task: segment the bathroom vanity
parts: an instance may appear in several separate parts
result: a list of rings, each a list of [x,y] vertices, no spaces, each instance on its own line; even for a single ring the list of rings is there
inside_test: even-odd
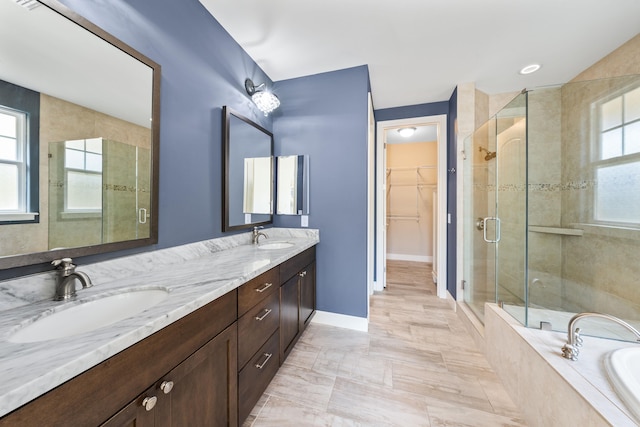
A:
[[[144,283],[157,287],[163,283],[170,294],[165,301],[137,315],[91,332],[53,340],[29,343],[3,342],[6,351],[0,357],[0,375],[8,379],[0,388],[0,405],[6,415],[0,419],[0,425],[102,425],[109,426],[186,425],[236,426],[244,421],[311,319],[315,308],[315,246],[319,240],[316,230],[270,230],[268,242],[278,239],[287,243],[269,250],[248,243],[251,239],[245,234],[127,257],[123,263],[146,271],[131,272],[118,280],[117,290],[102,282],[100,274],[113,274],[109,268],[114,261],[79,267],[92,277],[95,287],[78,292],[79,304],[94,297],[88,293],[103,286],[102,294],[122,291]],[[5,312],[32,316],[32,311],[56,302],[49,301],[25,305]],[[16,323],[16,318],[0,322],[0,333],[5,339],[17,329],[7,325]],[[174,263],[157,270],[169,257],[175,259]],[[85,359],[91,366],[84,369]]]

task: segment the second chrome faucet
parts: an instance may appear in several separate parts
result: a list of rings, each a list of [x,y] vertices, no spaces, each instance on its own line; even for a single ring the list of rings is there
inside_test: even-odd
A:
[[[256,244],[255,245],[259,244],[259,239],[262,235],[265,239],[269,237],[263,232],[258,231],[264,227],[260,226],[257,226],[253,228],[252,239],[252,244]]]

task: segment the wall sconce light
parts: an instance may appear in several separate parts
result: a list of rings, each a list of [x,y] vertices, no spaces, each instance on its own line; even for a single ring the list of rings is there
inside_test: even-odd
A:
[[[265,89],[266,85],[263,83],[257,86],[256,87],[251,79],[247,78],[245,81],[245,88],[247,92],[251,97],[253,101],[266,117],[271,112],[280,106],[280,101],[276,95]]]
[[[402,128],[397,130],[399,134],[403,137],[407,138],[411,136],[415,133],[416,129],[415,127],[405,127],[407,128]]]

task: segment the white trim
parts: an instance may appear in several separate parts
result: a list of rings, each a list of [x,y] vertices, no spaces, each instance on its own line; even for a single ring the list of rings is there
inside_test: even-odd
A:
[[[427,116],[413,118],[383,121],[377,123],[376,159],[377,163],[376,172],[378,186],[377,191],[378,196],[376,208],[376,215],[378,219],[376,226],[377,242],[384,241],[386,230],[386,222],[379,218],[386,218],[385,209],[386,205],[385,194],[386,176],[385,172],[386,166],[384,156],[384,142],[385,130],[408,126],[438,125],[438,170],[437,174],[438,180],[437,184],[438,198],[438,240],[436,258],[437,262],[436,271],[438,272],[437,293],[438,298],[446,298],[447,292],[447,183],[447,114]],[[380,279],[384,277],[384,270],[386,251],[385,245],[378,244],[376,248],[376,277],[375,290],[382,291],[383,284]]]
[[[30,221],[35,220],[38,215],[39,217],[39,212],[30,212],[26,213],[4,213],[0,214],[0,222],[11,221]]]
[[[337,327],[355,330],[364,332],[368,332],[368,319],[366,318],[321,311],[316,310],[316,311],[310,323],[320,324]]]
[[[367,155],[368,159],[367,166],[367,263],[367,308],[370,304],[369,297],[373,294],[375,286],[374,281],[375,255],[375,164],[375,119],[371,94],[369,91],[368,96],[368,120],[367,127],[368,131],[367,144]],[[369,316],[369,310],[367,309],[367,319]]]
[[[421,256],[417,255],[403,254],[387,253],[386,260],[392,260],[407,261],[418,262],[433,263],[433,256]]]

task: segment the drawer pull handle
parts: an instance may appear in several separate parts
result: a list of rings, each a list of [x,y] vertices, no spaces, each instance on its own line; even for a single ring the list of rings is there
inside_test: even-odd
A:
[[[299,274],[300,277],[305,277],[307,273],[306,269],[305,271],[304,271],[300,273]]]
[[[255,319],[257,321],[261,321],[265,319],[272,311],[271,309],[264,309],[264,314],[261,316],[256,316]]]
[[[273,355],[272,353],[265,353],[262,355],[266,357],[264,361],[261,363],[257,363],[255,366],[256,368],[261,369],[263,368]]]
[[[152,397],[147,397],[142,401],[142,405],[145,409],[147,411],[151,411],[155,406],[157,402],[157,397],[155,396],[150,396]]]
[[[272,283],[265,283],[263,287],[259,288],[256,289],[257,292],[261,293],[265,291],[273,285]]]
[[[170,393],[174,386],[174,382],[172,381],[163,381],[160,386],[160,389],[166,394]]]

